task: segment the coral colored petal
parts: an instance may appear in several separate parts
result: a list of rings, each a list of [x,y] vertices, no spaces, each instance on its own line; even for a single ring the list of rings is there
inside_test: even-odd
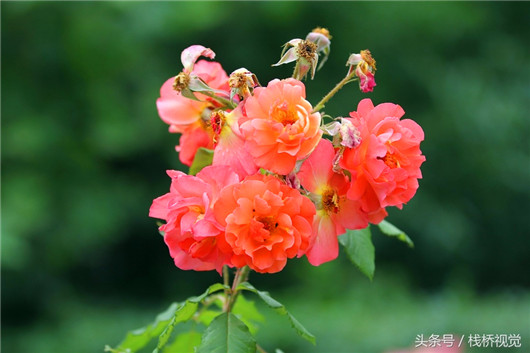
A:
[[[306,254],[308,260],[312,265],[317,266],[321,264],[335,259],[338,255],[338,242],[337,235],[335,231],[335,226],[329,216],[319,216],[318,213],[312,226],[316,235],[314,242]]]
[[[303,187],[309,191],[314,192],[323,185],[327,184],[333,174],[332,167],[335,151],[330,141],[322,138],[314,151],[310,154],[309,158],[305,160],[300,169],[300,172],[297,174]]]

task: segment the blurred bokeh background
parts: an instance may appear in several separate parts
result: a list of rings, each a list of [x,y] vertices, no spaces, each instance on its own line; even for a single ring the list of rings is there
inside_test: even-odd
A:
[[[348,115],[365,96],[377,103],[396,102],[424,128],[426,137],[422,149],[427,158],[417,195],[402,211],[390,210],[390,221],[406,231],[416,244],[415,250],[374,231],[377,270],[373,283],[362,276],[343,254],[336,261],[314,268],[304,259],[292,260],[281,274],[251,276],[253,285],[278,297],[318,339],[315,347],[290,332],[287,320],[263,309],[269,323],[262,326],[257,337],[265,349],[282,348],[286,353],[305,352],[333,353],[378,352],[414,347],[416,334],[520,334],[523,348],[502,348],[502,353],[530,350],[530,119],[530,4],[526,2],[435,2],[429,3],[363,2],[1,2],[2,96],[2,351],[8,353],[68,353],[102,352],[104,344],[117,345],[127,331],[147,324],[172,301],[184,300],[220,280],[218,274],[186,272],[175,268],[153,220],[146,216],[152,199],[168,191],[169,181],[164,170],[181,168],[174,147],[179,140],[158,117],[155,104],[162,82],[181,71],[180,51],[193,43],[212,48],[228,73],[243,66],[257,74],[262,83],[291,75],[292,66],[271,67],[279,58],[282,44],[293,38],[303,37],[315,26],[327,27],[333,36],[330,59],[313,81],[306,82],[308,98],[314,104],[344,76],[348,54],[369,48],[377,62],[376,91],[363,95],[355,84],[345,87],[325,109],[333,116]],[[466,352],[498,352],[499,348],[464,348]]]

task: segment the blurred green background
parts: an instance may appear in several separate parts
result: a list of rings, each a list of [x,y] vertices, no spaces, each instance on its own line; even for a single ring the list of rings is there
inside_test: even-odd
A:
[[[281,274],[251,276],[251,283],[281,299],[295,316],[318,338],[316,347],[290,333],[288,321],[265,310],[268,324],[262,326],[257,339],[266,350],[280,347],[287,353],[383,352],[413,346],[417,334],[521,334],[523,347],[502,352],[530,350],[530,145],[530,49],[530,4],[526,2],[410,2],[1,2],[2,102],[2,350],[7,353],[102,352],[104,344],[117,345],[128,330],[143,326],[173,301],[180,301],[220,280],[218,274],[186,272],[175,268],[153,220],[146,216],[152,199],[168,191],[169,181],[164,170],[181,168],[174,147],[179,140],[158,117],[155,104],[162,82],[181,71],[180,52],[193,43],[212,48],[228,73],[243,66],[257,74],[262,83],[291,75],[292,66],[270,67],[279,59],[282,44],[293,38],[303,37],[315,26],[327,27],[333,36],[330,59],[314,80],[306,82],[308,99],[314,104],[345,75],[347,55],[369,47],[378,64],[376,91],[363,95],[355,84],[345,87],[325,109],[333,116],[348,115],[365,96],[377,103],[396,102],[424,128],[426,137],[421,149],[427,157],[418,194],[402,211],[390,210],[390,221],[408,232],[415,242],[415,250],[374,232],[377,271],[373,283],[362,277],[343,255],[336,261],[314,268],[304,259],[292,260]],[[465,349],[470,352],[497,352],[495,348]]]

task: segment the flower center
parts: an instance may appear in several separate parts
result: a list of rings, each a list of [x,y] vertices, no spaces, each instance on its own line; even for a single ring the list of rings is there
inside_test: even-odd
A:
[[[307,40],[303,40],[298,44],[297,51],[298,56],[306,59],[311,60],[315,55],[317,51],[317,46],[316,44],[312,42]]]
[[[330,188],[327,188],[322,194],[322,206],[323,208],[328,214],[333,213],[338,213],[339,211],[339,198],[337,194],[334,189]]]
[[[277,121],[281,123],[285,126],[294,124],[298,119],[298,115],[295,109],[289,106],[288,102],[284,102],[274,106],[271,113],[272,118]]]
[[[261,223],[263,224],[263,229],[267,230],[269,233],[273,231],[278,227],[278,223],[274,218],[269,216],[270,217],[258,217],[256,220]]]
[[[214,143],[216,143],[224,125],[225,125],[226,117],[224,112],[222,111],[214,111],[211,113],[210,120],[210,125],[212,128],[214,135]]]
[[[392,154],[388,153],[383,157],[376,157],[379,159],[383,161],[388,167],[393,168],[400,167],[400,163],[399,160]]]

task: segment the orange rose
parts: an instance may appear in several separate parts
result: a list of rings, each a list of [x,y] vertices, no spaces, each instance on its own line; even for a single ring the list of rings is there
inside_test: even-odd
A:
[[[266,273],[280,272],[286,264],[288,258],[299,257],[303,255],[312,241],[312,224],[315,213],[315,206],[308,198],[301,195],[299,191],[288,186],[272,176],[265,176],[259,174],[245,178],[241,183],[230,185],[222,190],[217,201],[214,206],[214,212],[216,219],[221,226],[225,227],[225,240],[230,249],[224,249],[225,252],[234,252],[231,261],[237,268],[247,265],[257,272]]]
[[[317,145],[323,132],[319,129],[321,117],[318,112],[312,113],[313,108],[305,98],[305,87],[303,83],[294,79],[280,80],[276,79],[268,83],[268,87],[259,87],[254,90],[254,95],[249,97],[245,100],[243,109],[244,115],[239,119],[240,128],[246,140],[245,146],[254,158],[258,166],[278,174],[287,175],[294,169],[296,161],[307,157]]]

